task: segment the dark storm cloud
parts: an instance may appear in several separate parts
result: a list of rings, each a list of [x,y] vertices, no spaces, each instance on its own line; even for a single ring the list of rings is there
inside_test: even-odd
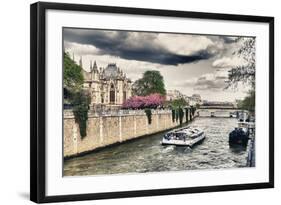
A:
[[[224,43],[228,44],[235,43],[237,41],[237,37],[230,37],[226,36],[222,36],[219,38],[223,39]]]
[[[225,80],[228,78],[223,76],[222,76],[218,76],[211,80],[204,77],[202,77],[198,79],[194,86],[194,89],[197,90],[221,90],[226,87]]]
[[[227,80],[229,78],[225,76],[216,76],[216,78],[214,79],[219,80]]]
[[[226,44],[231,44],[236,42],[238,38],[239,37],[224,36],[206,36],[214,42],[222,42]]]
[[[211,58],[214,54],[207,49],[196,52],[190,55],[183,55],[171,52],[165,47],[156,42],[157,34],[155,33],[136,33],[138,32],[110,31],[87,30],[77,29],[64,29],[64,40],[67,42],[73,42],[86,45],[92,45],[99,49],[99,55],[108,55],[117,56],[129,60],[134,60],[143,61],[168,65],[175,65],[196,62],[201,60],[205,60]]]
[[[224,76],[212,76],[211,79],[209,79],[205,76],[201,76],[194,80],[187,80],[183,82],[179,83],[176,83],[177,86],[182,87],[193,87],[195,91],[196,90],[208,90],[213,91],[222,90],[224,89],[226,85],[226,81],[228,80],[228,77]]]

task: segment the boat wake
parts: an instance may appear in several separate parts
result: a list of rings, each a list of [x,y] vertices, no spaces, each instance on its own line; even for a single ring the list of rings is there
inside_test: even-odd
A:
[[[162,150],[162,153],[168,153],[174,150],[176,146],[172,145],[170,145],[166,147]]]
[[[176,146],[175,149],[178,153],[191,153],[192,152],[192,148],[188,146]]]
[[[188,153],[192,152],[192,148],[190,147],[188,147],[184,149],[184,153]]]

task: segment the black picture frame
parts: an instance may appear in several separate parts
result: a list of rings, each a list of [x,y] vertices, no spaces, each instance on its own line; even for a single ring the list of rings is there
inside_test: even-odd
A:
[[[193,12],[181,11],[148,9],[89,5],[75,4],[55,3],[39,2],[31,5],[30,10],[30,95],[30,187],[30,199],[35,202],[39,203],[84,200],[91,200],[115,198],[148,196],[193,193],[253,189],[270,188],[274,188],[274,18],[262,16],[236,15],[212,13]],[[268,110],[269,118],[269,181],[261,183],[237,184],[214,186],[209,186],[186,188],[172,188],[168,189],[128,191],[120,192],[96,193],[52,196],[46,196],[46,178],[45,180],[46,172],[45,158],[46,144],[46,129],[45,125],[46,107],[46,92],[45,94],[46,84],[45,75],[46,71],[45,64],[46,12],[49,9],[57,10],[78,11],[109,13],[116,13],[133,15],[137,15],[187,18],[242,21],[267,23],[269,27],[269,106]]]

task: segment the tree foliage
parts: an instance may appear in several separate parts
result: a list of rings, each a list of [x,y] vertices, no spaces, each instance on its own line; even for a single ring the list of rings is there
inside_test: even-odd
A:
[[[190,121],[188,120],[189,114],[189,109],[187,108],[185,108],[185,110],[186,122]]]
[[[83,83],[84,79],[83,77],[82,68],[78,65],[70,58],[69,53],[64,53],[64,87],[69,90],[74,91],[76,91],[82,88]]]
[[[196,109],[196,107],[191,106],[190,110],[191,108],[191,113],[193,117],[194,117]]]
[[[246,38],[240,37],[236,42],[240,43],[240,47],[233,54],[243,58],[245,62],[245,64],[234,67],[229,71],[229,82],[228,86],[233,86],[231,85],[237,86],[238,82],[246,83],[250,86],[250,90],[247,96],[239,103],[238,107],[252,111],[256,110],[255,109],[255,75],[256,55],[255,38]]]
[[[165,95],[166,93],[164,81],[163,77],[160,73],[159,71],[152,70],[150,71],[146,71],[143,75],[143,77],[134,82],[133,86],[132,87],[134,95],[142,96],[146,96],[154,93],[158,93],[162,95]]]
[[[179,116],[179,110],[177,108],[175,111],[175,116],[176,122],[178,122]]]
[[[86,136],[88,113],[90,101],[90,95],[86,92],[83,89],[83,83],[84,79],[83,77],[82,68],[75,63],[70,57],[68,53],[64,53],[64,95],[67,101],[69,101],[72,107],[75,120],[78,123],[80,131],[80,134],[82,138]]]
[[[180,107],[182,108],[186,106],[188,106],[188,102],[183,98],[178,98],[180,99],[176,99],[171,101],[166,102],[166,103],[168,107],[172,107],[172,109],[175,109]]]
[[[80,132],[80,134],[82,138],[86,136],[87,132],[86,133],[87,127],[88,113],[90,101],[90,95],[82,90],[75,93],[72,93],[71,100],[71,101],[73,105],[73,112],[75,117],[75,121],[79,124]]]
[[[158,107],[162,106],[164,102],[164,96],[161,95],[157,93],[156,93],[145,96],[134,96],[128,99],[123,103],[122,108],[125,109],[139,109],[150,108],[155,109]]]
[[[248,110],[253,112],[254,110],[255,112],[255,92],[256,91],[253,90],[249,91],[247,96],[242,100],[238,103],[238,108]]]
[[[237,43],[240,45],[238,49],[234,52],[233,51],[233,55],[236,55],[244,60],[244,64],[233,67],[229,72],[229,78],[228,87],[233,86],[237,86],[238,82],[241,82],[250,84],[253,88],[255,84],[255,67],[256,61],[255,54],[256,56],[255,38],[247,38],[241,37],[237,39]]]
[[[178,109],[179,115],[180,124],[184,123],[183,122],[184,112],[182,108],[180,108]]]
[[[175,122],[176,113],[175,109],[172,109],[172,121]]]
[[[151,124],[152,122],[152,113],[151,109],[147,108],[143,111],[145,111],[148,121],[148,124]]]

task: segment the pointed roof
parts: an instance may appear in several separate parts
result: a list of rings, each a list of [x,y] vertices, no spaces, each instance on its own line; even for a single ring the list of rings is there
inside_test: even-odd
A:
[[[93,65],[91,60],[90,67],[90,70],[91,72],[95,71],[93,72],[98,72],[98,68],[95,60]]]
[[[83,68],[82,57],[81,55],[79,62],[79,66],[82,68]]]
[[[97,65],[95,60],[94,63],[93,68],[97,68]]]
[[[105,77],[109,79],[110,78],[114,79],[115,78],[118,76],[118,72],[116,64],[112,63],[108,64],[104,71]]]

